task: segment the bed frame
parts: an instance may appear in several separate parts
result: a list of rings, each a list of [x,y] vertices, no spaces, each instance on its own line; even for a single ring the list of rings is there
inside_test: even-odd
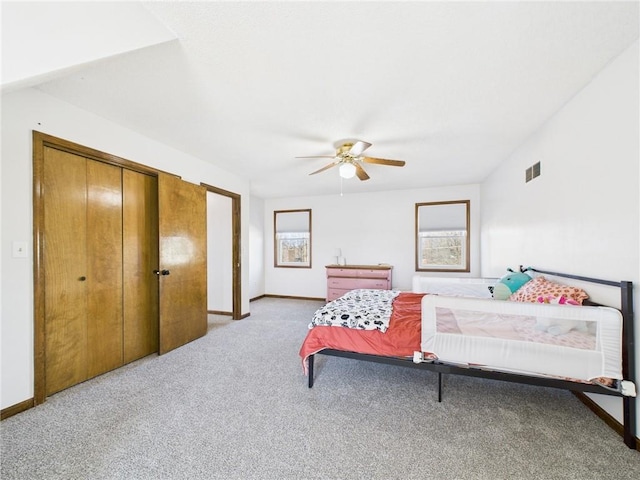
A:
[[[624,443],[630,448],[636,449],[636,398],[623,393],[618,389],[612,389],[594,384],[580,383],[545,377],[529,376],[457,365],[444,364],[437,361],[422,362],[404,357],[391,357],[351,352],[332,349],[324,349],[308,357],[308,387],[312,389],[314,382],[314,357],[318,354],[414,368],[431,371],[438,373],[438,402],[442,402],[442,374],[450,374],[461,375],[569,390],[575,392],[587,392],[613,396],[622,397],[623,405],[623,433]],[[633,283],[629,281],[622,281],[618,282],[574,275],[535,269],[528,267],[529,271],[586,282],[616,287],[620,289],[621,301],[620,309],[623,319],[623,378],[635,385],[635,351],[634,328],[633,293]],[[585,304],[594,305],[600,305],[586,300]]]

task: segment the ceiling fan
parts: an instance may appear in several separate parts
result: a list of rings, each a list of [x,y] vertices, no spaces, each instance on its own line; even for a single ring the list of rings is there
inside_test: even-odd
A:
[[[362,156],[362,153],[373,144],[358,140],[343,140],[334,144],[337,150],[335,155],[311,156],[295,157],[298,158],[332,158],[334,161],[320,169],[311,173],[313,175],[324,171],[335,166],[339,166],[339,173],[342,178],[351,178],[355,175],[362,181],[367,180],[370,178],[362,166],[362,163],[366,163],[401,167],[405,165],[405,161],[378,158]]]

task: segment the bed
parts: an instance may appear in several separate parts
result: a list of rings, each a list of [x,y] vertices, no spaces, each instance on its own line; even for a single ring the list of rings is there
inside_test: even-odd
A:
[[[300,351],[309,389],[314,386],[314,358],[320,354],[428,370],[438,373],[438,401],[442,401],[442,374],[463,375],[621,397],[623,404],[623,436],[625,445],[636,449],[635,363],[632,282],[626,281],[617,282],[530,268],[535,276],[573,279],[588,284],[597,284],[617,288],[620,295],[620,308],[613,308],[585,300],[581,307],[559,305],[492,300],[488,287],[496,280],[490,279],[414,279],[413,292],[357,290],[327,304],[316,312]]]

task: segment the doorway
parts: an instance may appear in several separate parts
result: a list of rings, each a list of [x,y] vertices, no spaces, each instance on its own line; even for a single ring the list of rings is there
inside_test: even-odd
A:
[[[227,315],[231,314],[233,321],[243,318],[241,310],[241,275],[240,244],[241,238],[240,225],[241,211],[240,207],[241,199],[240,195],[211,185],[202,184],[207,190],[207,200],[208,214],[207,218],[208,272],[208,292],[209,302],[208,309],[209,313]]]

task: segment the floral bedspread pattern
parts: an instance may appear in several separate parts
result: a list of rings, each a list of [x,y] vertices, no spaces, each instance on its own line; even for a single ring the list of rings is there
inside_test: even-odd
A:
[[[394,290],[357,289],[349,292],[335,300],[328,303],[323,307],[317,310],[309,326],[310,329],[316,326],[338,326],[363,330],[378,330],[383,333],[387,330],[392,311],[393,300],[401,292]]]

